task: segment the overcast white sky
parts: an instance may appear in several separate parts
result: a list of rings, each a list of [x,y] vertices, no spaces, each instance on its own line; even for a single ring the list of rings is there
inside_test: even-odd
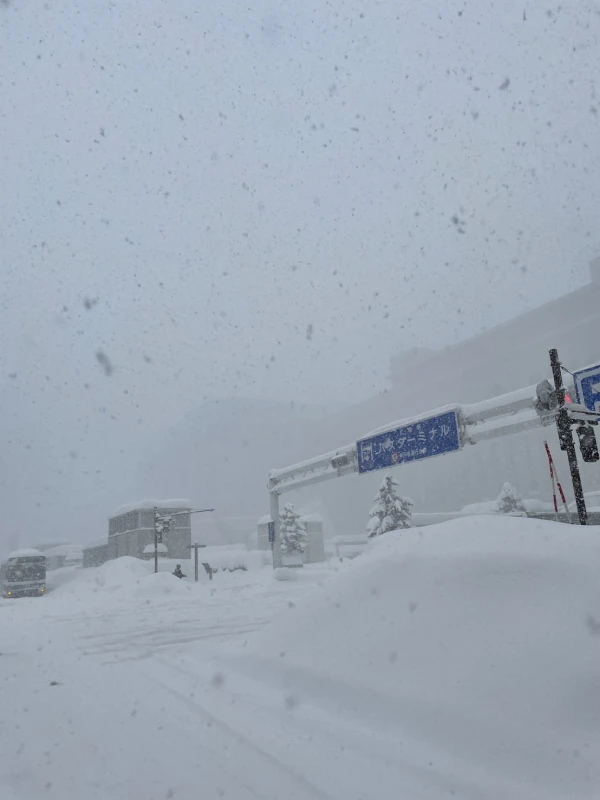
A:
[[[66,523],[125,481],[143,436],[158,435],[204,398],[238,395],[331,402],[360,400],[383,389],[390,355],[413,346],[442,347],[587,283],[587,261],[598,253],[600,102],[595,83],[600,71],[600,3],[590,0],[557,3],[429,0],[374,2],[214,2],[135,0],[104,1],[0,1],[0,144],[2,148],[0,327],[1,431],[3,442],[0,506],[21,506],[13,527],[39,524],[28,508],[37,502]],[[115,368],[109,377],[96,356],[100,350]]]

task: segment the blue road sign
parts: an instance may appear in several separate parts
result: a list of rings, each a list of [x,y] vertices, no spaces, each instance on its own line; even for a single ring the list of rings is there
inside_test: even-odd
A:
[[[454,410],[357,441],[359,473],[364,473],[424,459],[460,450],[461,446],[457,414]]]
[[[588,410],[593,411],[600,411],[600,364],[577,371],[573,374],[578,403],[585,405]]]
[[[269,522],[268,525],[268,540],[270,544],[274,543],[275,539],[275,529],[274,522]]]

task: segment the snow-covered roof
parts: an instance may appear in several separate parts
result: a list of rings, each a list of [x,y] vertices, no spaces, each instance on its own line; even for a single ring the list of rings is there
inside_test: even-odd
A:
[[[323,517],[318,514],[308,514],[306,515],[302,515],[300,518],[301,521],[306,522],[317,522],[322,523],[323,521]]]
[[[160,553],[168,553],[168,549],[166,545],[162,543],[157,543],[157,551]],[[154,549],[154,544],[150,543],[144,547],[143,553],[146,554],[153,553],[155,548]]]
[[[94,540],[89,542],[82,546],[82,550],[84,551],[97,548],[99,547],[108,546],[108,541],[106,537],[102,537],[104,538]]]
[[[23,549],[19,549],[11,552],[8,557],[10,559],[15,558],[22,557],[43,556],[44,554],[39,550],[32,548],[25,548]]]
[[[78,545],[68,544],[63,544],[49,549],[45,551],[45,556],[57,556],[82,555],[82,547]]]
[[[273,521],[271,515],[264,515],[258,519],[257,522],[258,526],[259,525],[267,524]]]
[[[127,503],[120,506],[115,510],[113,516],[118,516],[139,509],[151,509],[155,507],[162,509],[192,509],[192,504],[188,499],[182,498],[176,498],[174,499],[146,499]]]
[[[44,553],[57,547],[70,544],[69,542],[61,541],[49,541],[47,542],[42,542],[35,545],[35,549],[37,549],[43,553]]]

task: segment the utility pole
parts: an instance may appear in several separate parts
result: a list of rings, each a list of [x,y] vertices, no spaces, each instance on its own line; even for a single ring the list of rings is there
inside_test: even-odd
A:
[[[549,354],[558,405],[556,420],[557,429],[560,446],[567,454],[580,525],[588,525],[588,520],[586,506],[571,427],[571,421],[565,403],[565,388],[563,383],[561,366],[556,349],[550,349]]]

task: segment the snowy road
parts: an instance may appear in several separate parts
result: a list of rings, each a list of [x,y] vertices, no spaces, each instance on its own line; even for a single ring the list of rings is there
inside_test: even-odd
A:
[[[188,595],[159,596],[126,602],[103,593],[93,596],[76,571],[61,576],[64,582],[44,598],[0,603],[0,677],[2,692],[0,795],[4,800],[80,800],[155,800],[206,797],[252,798],[318,798],[330,796],[311,784],[289,749],[295,734],[294,704],[283,692],[269,693],[271,710],[261,712],[271,731],[265,745],[257,733],[256,696],[250,704],[244,683],[223,667],[223,657],[215,646],[227,642],[244,642],[246,634],[264,626],[285,604],[293,604],[326,574],[304,582],[278,583],[267,573],[217,576],[210,586],[191,586]],[[271,752],[271,737],[280,740],[286,738],[285,752]]]
[[[237,800],[570,800],[597,800],[600,788],[600,592],[596,575],[600,549],[596,532],[528,520],[495,520],[486,516],[383,537],[351,565],[303,570],[300,581],[277,582],[268,568],[220,575],[201,585],[148,574],[148,565],[124,558],[96,570],[55,572],[53,590],[44,598],[0,602],[0,800],[192,800],[214,798]]]
[[[284,609],[291,610],[317,584],[326,581],[331,573],[323,569],[292,583],[274,581],[269,571],[216,576],[212,584],[189,588],[187,594],[136,597],[93,592],[85,573],[61,571],[59,585],[44,598],[0,603],[2,714],[0,793],[1,800],[194,800],[199,797],[271,800],[378,800],[394,796],[385,787],[410,786],[411,779],[397,758],[402,746],[396,733],[368,726],[361,717],[339,714],[348,697],[333,695],[328,709],[321,680],[312,685],[306,676],[270,672],[244,653],[246,639]],[[363,710],[368,719],[370,699],[366,697]],[[429,757],[413,756],[418,777],[418,761]]]

